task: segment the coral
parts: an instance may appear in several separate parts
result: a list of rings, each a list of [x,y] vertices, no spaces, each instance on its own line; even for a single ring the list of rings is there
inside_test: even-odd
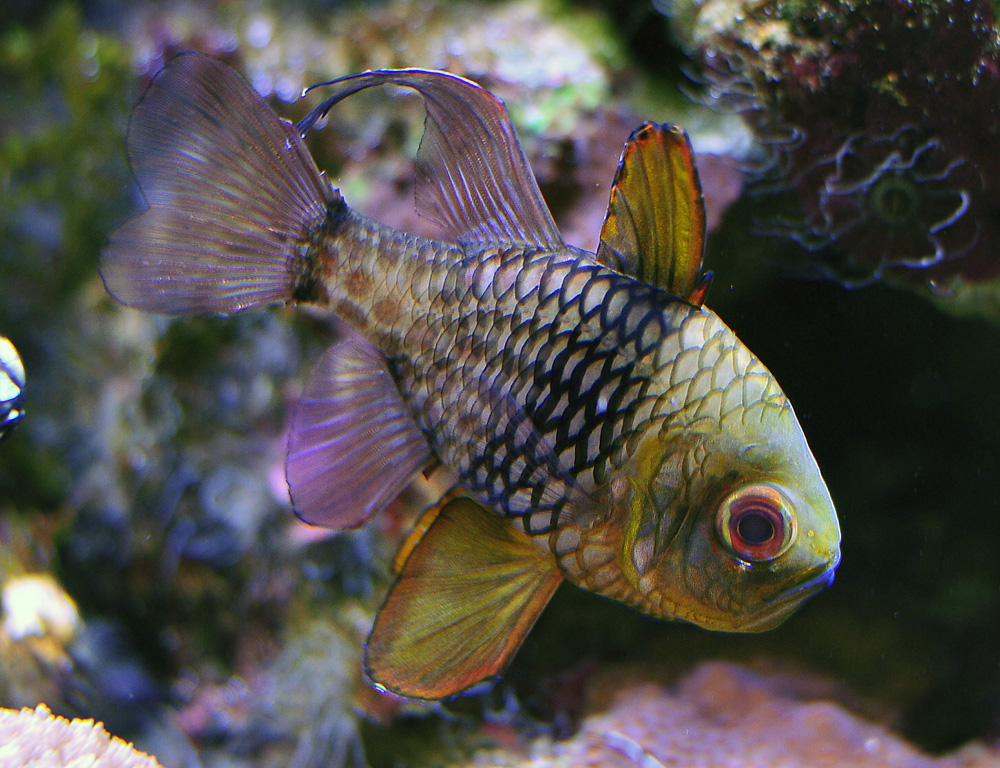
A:
[[[0,515],[0,706],[14,707],[29,706],[44,700],[61,711],[72,705],[74,666],[70,649],[79,636],[82,626],[77,606],[54,576],[45,569],[50,566],[51,550],[44,542],[45,525],[28,526],[18,517]]]
[[[0,767],[5,768],[74,768],[85,765],[91,768],[158,768],[160,764],[152,757],[136,750],[129,744],[108,734],[100,723],[89,720],[68,720],[53,715],[43,703],[33,710],[26,708],[19,712],[0,708]]]
[[[741,113],[760,141],[768,146],[783,183],[795,191],[802,216],[786,215],[774,229],[794,237],[813,254],[817,269],[853,284],[880,279],[926,287],[945,295],[963,284],[997,280],[1000,270],[1000,194],[997,137],[1000,126],[1000,39],[989,0],[937,0],[922,2],[858,0],[733,2],[716,0],[674,4],[678,29],[704,66],[710,98]]]
[[[42,636],[48,633],[61,642],[66,642],[75,634],[79,620],[77,609],[73,601],[49,574],[31,574],[10,579],[3,583],[0,593],[0,606],[4,615],[3,629],[12,640],[19,641],[28,636]]]
[[[25,382],[25,374],[23,366],[15,347],[7,338],[0,336],[0,442],[6,437],[23,417],[24,413],[22,405]]]
[[[533,768],[602,768],[708,766],[715,768],[750,768],[757,765],[772,768],[970,768],[997,765],[1000,750],[974,744],[943,758],[931,758],[882,726],[861,718],[828,698],[831,688],[794,675],[762,674],[730,663],[711,662],[700,665],[670,690],[648,682],[619,683],[607,711],[586,717],[578,734],[563,743],[542,739],[531,745],[529,757],[498,751],[477,754],[469,765],[518,766]]]

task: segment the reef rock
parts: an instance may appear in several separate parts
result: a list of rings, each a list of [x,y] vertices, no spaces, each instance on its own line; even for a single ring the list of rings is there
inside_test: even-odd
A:
[[[983,768],[1000,764],[1000,750],[974,744],[945,757],[930,757],[883,726],[857,716],[829,697],[829,687],[808,685],[792,675],[763,675],[732,663],[712,662],[700,665],[671,689],[647,682],[628,683],[615,693],[606,712],[586,718],[577,734],[565,742],[536,741],[527,760],[500,753],[478,755],[472,763],[509,766],[603,768],[697,766],[717,768],[821,768]]]
[[[703,67],[709,101],[739,113],[769,154],[778,178],[767,178],[768,188],[791,192],[800,212],[786,208],[787,198],[767,203],[774,217],[767,229],[794,238],[809,252],[802,266],[853,285],[878,280],[927,288],[951,309],[972,309],[998,316],[1000,277],[997,166],[997,131],[1000,126],[1000,46],[994,5],[990,0],[929,0],[922,2],[855,0],[803,3],[780,0],[678,0],[668,5],[679,37]]]

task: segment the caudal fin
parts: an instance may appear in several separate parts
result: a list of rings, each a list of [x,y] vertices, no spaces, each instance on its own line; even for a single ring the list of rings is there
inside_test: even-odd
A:
[[[190,52],[172,59],[156,77],[132,115],[128,136],[128,153],[139,185],[150,208],[118,229],[101,255],[101,273],[109,293],[126,306],[167,314],[210,312],[229,313],[262,304],[292,299],[297,245],[326,214],[328,205],[340,197],[322,176],[292,125],[280,119],[233,69],[206,56]]]

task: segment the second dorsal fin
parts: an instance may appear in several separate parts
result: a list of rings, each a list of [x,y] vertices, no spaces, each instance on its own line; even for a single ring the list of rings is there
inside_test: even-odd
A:
[[[665,289],[672,294],[701,305],[708,281],[701,276],[705,238],[705,217],[704,202],[689,140],[685,132],[675,125],[647,123],[635,130],[626,142],[613,184],[597,255],[598,260],[613,268]]]
[[[503,102],[475,83],[450,73],[416,69],[374,71],[341,78],[312,88],[335,86],[337,90],[296,126],[303,137],[338,101],[369,87],[390,84],[412,88],[424,97],[426,108],[425,132],[419,149],[416,206],[419,214],[439,225],[459,244],[496,244],[537,246],[550,251],[564,247],[563,240],[543,199]]]

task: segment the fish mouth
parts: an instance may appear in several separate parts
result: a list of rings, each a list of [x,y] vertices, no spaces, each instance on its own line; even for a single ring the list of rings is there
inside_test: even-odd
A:
[[[806,576],[802,583],[790,588],[776,597],[765,602],[767,606],[781,608],[785,603],[795,604],[820,591],[830,586],[833,582],[837,563],[820,566],[807,572]]]
[[[802,581],[779,594],[775,597],[765,601],[766,613],[740,627],[740,631],[753,632],[765,631],[779,625],[806,599],[827,588],[832,584],[840,559],[839,554],[831,561],[807,570]]]

